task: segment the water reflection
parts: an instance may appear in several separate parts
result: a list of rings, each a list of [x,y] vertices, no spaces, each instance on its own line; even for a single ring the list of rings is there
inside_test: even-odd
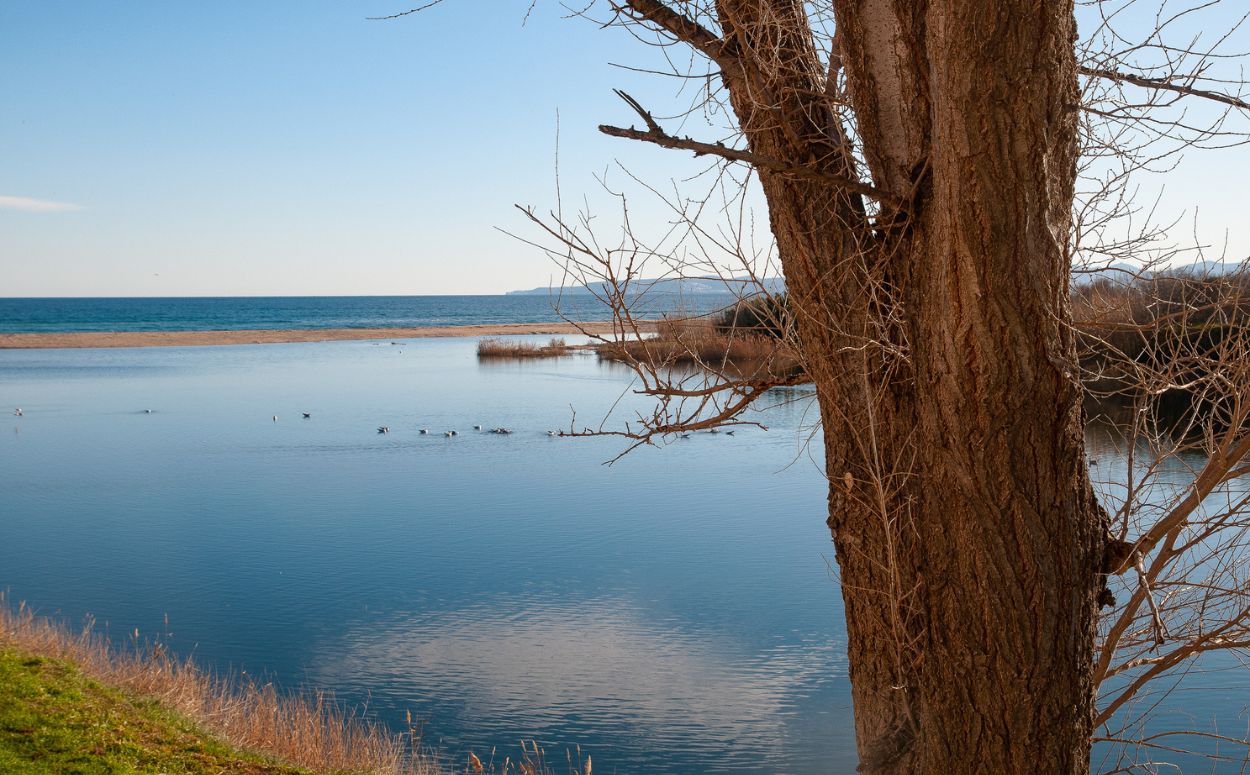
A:
[[[786,770],[799,728],[792,723],[808,697],[824,692],[844,675],[844,660],[832,641],[777,643],[760,650],[724,631],[692,630],[677,621],[657,621],[649,610],[623,598],[552,601],[510,598],[489,605],[436,613],[414,612],[400,621],[349,628],[340,642],[324,644],[316,656],[312,679],[321,685],[377,687],[375,701],[391,704],[409,703],[424,707],[451,699],[466,706],[473,733],[442,739],[444,744],[482,748],[511,734],[563,742],[600,738],[605,734],[644,741],[671,757],[706,762],[705,771],[731,771],[744,767]],[[605,751],[600,760],[634,769],[648,762]],[[672,763],[651,761],[649,769],[670,770]]]

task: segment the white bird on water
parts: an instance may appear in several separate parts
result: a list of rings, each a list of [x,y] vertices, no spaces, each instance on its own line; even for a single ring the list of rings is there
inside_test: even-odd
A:
[[[14,409],[14,416],[23,416],[23,412],[21,408],[19,407]]]

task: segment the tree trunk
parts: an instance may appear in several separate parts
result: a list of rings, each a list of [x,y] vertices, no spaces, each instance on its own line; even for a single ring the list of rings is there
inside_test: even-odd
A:
[[[1087,773],[1093,704],[1092,666],[1104,524],[1085,471],[1080,403],[1067,299],[1069,234],[1076,152],[1075,27],[1070,0],[836,0],[838,41],[862,153],[877,188],[910,204],[874,213],[859,196],[833,184],[762,170],[761,176],[808,366],[820,400],[830,485],[829,514],[845,598],[860,771],[875,773]],[[717,6],[725,41],[738,66],[724,74],[733,106],[753,153],[845,176],[858,171],[816,53],[802,3],[719,0]]]

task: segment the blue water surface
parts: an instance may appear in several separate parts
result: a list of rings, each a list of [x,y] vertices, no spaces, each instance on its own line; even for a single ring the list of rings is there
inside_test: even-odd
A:
[[[74,625],[91,613],[113,635],[158,635],[207,666],[264,675],[287,687],[317,686],[401,729],[408,711],[423,722],[425,741],[451,754],[516,754],[518,739],[537,739],[557,763],[573,745],[593,755],[596,773],[851,773],[855,766],[843,609],[834,577],[812,395],[805,389],[773,392],[767,407],[733,435],[701,433],[603,465],[625,447],[623,440],[550,438],[547,429],[621,424],[648,401],[632,393],[630,372],[587,354],[550,361],[478,363],[474,338],[185,348],[0,351],[0,590]],[[1145,733],[1191,727],[1242,735],[1250,682],[1234,658],[1217,656],[1193,667],[1183,687],[1137,704],[1152,714]],[[1239,772],[1238,750],[1209,739],[1198,747],[1234,756],[1214,762],[1164,753],[1184,771]],[[1096,477],[1121,479],[1126,461],[1116,442],[1091,432]],[[1181,485],[1200,461],[1172,461],[1162,474]],[[1096,772],[1124,764],[1114,748],[1095,748]],[[473,425],[512,427],[511,436],[476,432]]]
[[[0,584],[11,596],[77,624],[88,612],[112,632],[170,633],[175,649],[208,665],[274,676],[282,685],[324,687],[400,728],[407,710],[424,722],[425,740],[450,752],[516,752],[516,740],[534,738],[562,761],[565,746],[593,753],[596,772],[848,772],[855,766],[840,595],[827,567],[834,557],[824,519],[825,486],[810,438],[808,393],[778,393],[777,406],[755,417],[770,427],[695,436],[602,465],[624,448],[620,439],[552,439],[547,429],[598,424],[619,400],[610,428],[641,402],[629,393],[629,373],[587,355],[544,362],[478,364],[472,339],[426,339],[397,345],[357,342],[201,348],[0,351],[0,406],[21,406],[23,417],[0,416]],[[473,431],[474,424],[515,428],[508,436]]]
[[[0,298],[0,333],[28,333],[353,328],[389,328],[514,323],[548,323],[567,319],[587,321],[611,319],[611,310],[592,295],[554,291],[547,295],[316,297],[125,298]],[[630,307],[639,318],[652,318],[671,313],[702,314],[733,304],[732,294],[679,294],[653,292],[634,297]]]

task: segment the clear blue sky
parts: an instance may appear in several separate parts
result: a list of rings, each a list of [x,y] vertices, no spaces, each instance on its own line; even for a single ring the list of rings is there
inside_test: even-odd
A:
[[[661,150],[598,135],[598,122],[633,123],[610,89],[620,86],[658,107],[674,105],[675,82],[610,67],[611,62],[648,67],[656,54],[621,33],[563,17],[559,4],[541,0],[525,22],[527,0],[451,0],[420,14],[383,23],[365,17],[406,9],[404,0],[317,0],[184,2],[4,0],[0,10],[0,295],[227,295],[491,293],[546,284],[555,270],[544,256],[495,230],[527,231],[512,203],[553,207],[557,109],[560,115],[561,176],[565,201],[598,188],[593,176],[619,158],[642,177],[662,182],[703,165]],[[1204,239],[1222,242],[1229,228],[1233,255],[1250,254],[1244,177],[1250,154],[1239,151],[1195,159],[1170,179],[1166,205],[1179,212],[1199,204]],[[662,208],[640,201],[634,217],[662,222]]]

